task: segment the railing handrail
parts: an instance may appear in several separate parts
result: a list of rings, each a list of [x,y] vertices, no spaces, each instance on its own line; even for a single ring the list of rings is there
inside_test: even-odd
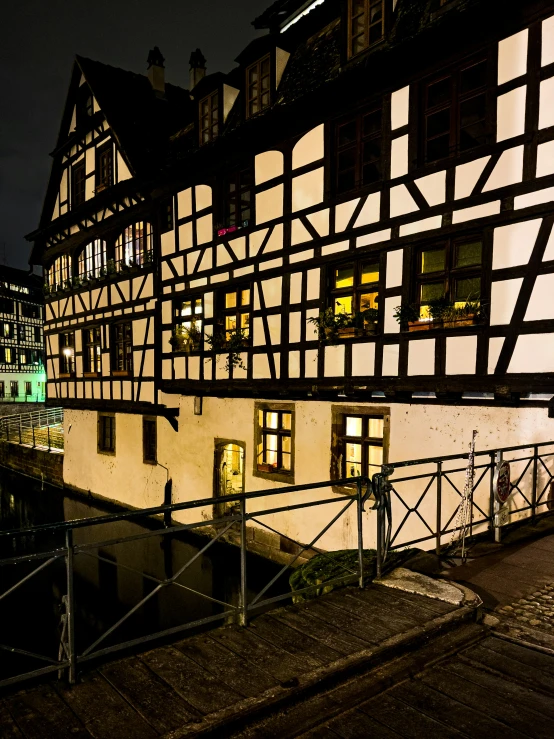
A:
[[[4,426],[10,424],[17,424],[17,425],[25,419],[31,422],[36,419],[40,422],[42,420],[47,420],[53,418],[63,419],[63,407],[57,407],[55,408],[45,408],[43,409],[20,414],[13,414],[6,416],[0,418],[0,426]],[[59,419],[56,423],[61,423]],[[40,425],[49,425],[48,423]]]

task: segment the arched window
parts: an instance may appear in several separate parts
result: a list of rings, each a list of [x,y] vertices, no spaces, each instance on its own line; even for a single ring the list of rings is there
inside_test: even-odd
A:
[[[68,282],[70,278],[69,273],[69,259],[68,255],[62,255],[58,257],[46,271],[46,281],[50,288],[53,290],[60,286],[64,286],[66,282]]]
[[[106,243],[100,239],[96,239],[85,246],[85,247],[78,257],[78,275],[80,278],[89,277],[98,277],[105,273],[106,267]]]
[[[143,266],[152,262],[152,228],[150,223],[146,222],[138,222],[127,227],[124,231],[118,238],[116,244],[116,262],[118,271],[126,267]]]

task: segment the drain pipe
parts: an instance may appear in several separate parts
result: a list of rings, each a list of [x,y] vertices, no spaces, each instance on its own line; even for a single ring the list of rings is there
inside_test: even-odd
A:
[[[166,482],[164,488],[164,499],[163,506],[172,506],[172,480],[169,476],[169,469],[160,463],[158,461],[156,464],[166,470]],[[164,524],[165,528],[171,528],[171,511],[166,510],[168,511],[164,511]]]

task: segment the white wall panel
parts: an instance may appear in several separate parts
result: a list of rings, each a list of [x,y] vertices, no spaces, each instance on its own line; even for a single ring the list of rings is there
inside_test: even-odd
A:
[[[300,311],[294,311],[289,314],[289,343],[299,343],[301,336],[301,317],[302,315]]]
[[[212,214],[209,214],[197,219],[196,226],[197,244],[200,245],[211,242],[213,239],[213,229]]]
[[[541,129],[554,126],[554,76],[541,82],[540,87],[539,129]]]
[[[391,126],[392,130],[395,130],[409,124],[409,94],[410,90],[409,85],[405,87],[392,93],[391,98]]]
[[[293,178],[292,183],[292,211],[295,212],[309,208],[322,202],[324,198],[324,168],[322,167]]]
[[[527,68],[528,30],[526,29],[503,40],[499,43],[498,58],[498,84],[500,85],[526,74]]]
[[[386,289],[402,286],[403,255],[404,251],[403,249],[392,250],[386,253]]]
[[[453,216],[453,224],[463,223],[468,221],[490,216],[500,213],[500,201],[494,201],[489,203],[460,210],[454,211]]]
[[[355,222],[354,227],[357,228],[372,224],[378,222],[380,219],[380,213],[381,193],[379,192],[368,195],[364,204]]]
[[[553,16],[543,21],[542,26],[542,42],[541,63],[543,67],[554,62],[554,16]]]
[[[270,252],[275,251],[282,250],[284,245],[283,234],[283,224],[276,224],[272,229],[272,230],[267,243],[263,251],[264,255]]]
[[[526,95],[526,86],[524,85],[498,97],[497,106],[497,141],[500,142],[524,133],[525,129]]]
[[[186,188],[188,189],[178,192],[177,196],[178,218],[188,217],[192,215],[192,193],[191,188]]]
[[[249,255],[251,259],[257,255],[265,237],[270,229],[266,228],[254,232],[250,234],[249,239]]]
[[[409,139],[408,134],[392,140],[391,145],[391,179],[403,176],[408,173],[408,147]]]
[[[487,156],[456,167],[455,184],[455,199],[461,199],[470,196],[478,181],[484,169],[491,157]]]
[[[299,303],[301,300],[302,276],[302,273],[293,273],[290,277],[290,300],[291,304]]]
[[[345,371],[345,345],[340,345],[338,346],[326,346],[324,350],[325,351],[324,366],[324,373],[325,377],[344,377]]]
[[[474,375],[476,370],[477,342],[477,336],[460,336],[458,337],[447,337],[446,342],[446,375],[456,375],[460,374],[469,375]]]
[[[514,147],[503,152],[499,160],[483,188],[483,193],[492,190],[521,182],[523,175],[523,165],[524,147],[523,146]]]
[[[375,342],[365,342],[363,343],[356,343],[352,345],[352,374],[354,377],[369,376],[373,376],[375,373]]]
[[[491,337],[489,341],[488,369],[488,374],[494,374],[498,361],[505,339],[504,337]]]
[[[393,377],[398,377],[399,352],[399,344],[385,344],[383,347],[382,372],[382,376]]]
[[[326,256],[348,250],[349,246],[349,241],[343,241],[338,243],[326,245],[321,248],[321,252],[322,256]]]
[[[514,352],[508,368],[508,373],[531,373],[554,372],[554,333],[548,333],[546,334],[537,334],[519,335]]]
[[[401,296],[396,296],[394,297],[385,298],[384,321],[384,332],[387,334],[395,334],[400,332],[400,325],[394,317],[395,308],[401,303]]]
[[[310,378],[314,378],[318,376],[318,366],[317,361],[318,353],[316,349],[312,350],[307,350],[305,353],[305,377]]]
[[[416,221],[400,226],[399,233],[400,237],[416,234],[431,230],[442,228],[442,214],[424,219]]]
[[[253,375],[254,379],[269,379],[271,376],[269,368],[268,354],[255,354],[253,357]]]
[[[300,378],[300,351],[291,351],[288,356],[289,370],[289,378]]]
[[[390,213],[391,217],[396,217],[420,210],[405,185],[397,185],[399,186],[392,187],[390,193]]]
[[[256,194],[256,223],[261,224],[283,216],[283,186],[282,184]]]
[[[329,219],[330,213],[328,208],[326,208],[311,214],[307,215],[307,218],[320,236],[323,237],[329,235]]]
[[[187,223],[179,227],[179,250],[182,251],[190,249],[193,247],[192,222]]]
[[[275,346],[281,343],[281,315],[269,315],[267,318],[270,337],[271,344]]]
[[[270,308],[280,306],[282,303],[282,277],[275,277],[261,283],[262,285],[265,304],[266,308]]]
[[[308,165],[321,159],[324,157],[324,125],[321,124],[304,135],[296,144],[293,149],[292,162],[293,169]]]
[[[415,180],[416,185],[428,203],[431,207],[445,203],[446,199],[446,169],[419,179]]]
[[[490,322],[491,326],[496,325],[505,325],[510,323],[523,280],[523,278],[518,278],[491,283],[491,299]]]
[[[307,242],[312,240],[312,236],[303,224],[300,219],[293,219],[291,226],[291,246],[294,246],[298,244]]]
[[[320,268],[308,270],[307,277],[307,300],[315,300],[319,298],[320,290]]]
[[[524,320],[529,321],[550,319],[554,319],[554,274],[547,274],[545,275],[539,275],[536,280],[531,296]]]
[[[531,255],[543,219],[533,219],[533,220],[516,223],[494,229],[493,248],[493,269],[502,269],[527,264]]]
[[[284,171],[284,158],[282,152],[272,150],[258,154],[255,158],[255,184],[259,185],[274,178],[282,175]]]
[[[514,197],[514,210],[530,207],[548,202],[554,201],[554,187],[552,187],[528,193],[524,195]]]
[[[246,238],[243,236],[229,241],[229,246],[236,258],[240,261],[244,260],[246,257]]]
[[[175,232],[172,230],[165,233],[161,234],[161,253],[163,257],[169,254],[173,254],[175,251]]]
[[[539,144],[537,150],[537,160],[536,177],[542,177],[554,174],[554,141],[550,141],[543,144]]]
[[[359,197],[354,199],[337,205],[335,209],[335,232],[338,233],[344,231],[347,227],[353,215],[355,209],[360,201]]]
[[[356,239],[356,247],[358,248],[390,240],[391,236],[391,228],[386,229],[361,236]]]
[[[211,207],[212,203],[212,189],[210,186],[202,184],[195,187],[195,191],[196,211],[197,213],[207,208]]]
[[[412,376],[427,375],[433,375],[435,371],[435,339],[427,339],[423,340],[413,340],[409,342],[408,367],[408,375]]]

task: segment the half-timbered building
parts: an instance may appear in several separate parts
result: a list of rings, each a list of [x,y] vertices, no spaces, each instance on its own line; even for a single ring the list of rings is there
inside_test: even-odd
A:
[[[545,0],[278,0],[253,23],[266,32],[241,51],[230,74],[208,73],[201,51],[193,52],[188,90],[165,83],[164,59],[158,48],[150,52],[146,76],[76,57],[40,226],[29,238],[34,242],[33,261],[44,266],[47,286],[46,331],[49,402],[66,407],[66,483],[138,506],[161,502],[167,474],[173,479],[174,501],[369,473],[381,462],[463,452],[474,427],[484,447],[539,441],[554,436],[554,8]]]
[[[45,402],[46,382],[43,337],[43,322],[44,300],[42,290],[42,279],[38,276],[12,267],[0,266],[0,403],[27,402]]]

